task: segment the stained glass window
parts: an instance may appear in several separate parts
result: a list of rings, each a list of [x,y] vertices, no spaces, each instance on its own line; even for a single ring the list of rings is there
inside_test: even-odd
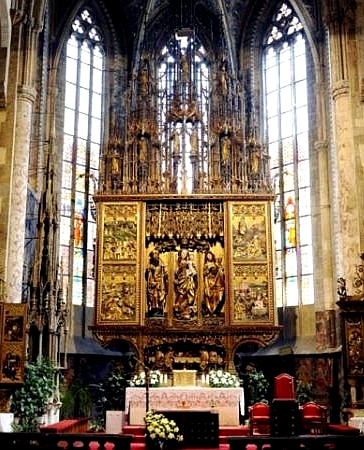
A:
[[[101,35],[89,10],[85,9],[73,20],[71,33],[66,46],[65,94],[64,117],[64,134],[62,180],[61,215],[60,229],[61,261],[63,272],[63,288],[74,304],[93,306],[95,286],[94,279],[94,248],[96,236],[95,210],[92,197],[97,183],[101,138],[101,119],[103,104],[102,100],[104,59]]]
[[[162,49],[160,61],[158,68],[158,109],[160,122],[162,126],[162,141],[165,148],[168,141],[173,141],[173,156],[175,161],[179,161],[176,176],[176,190],[180,193],[190,193],[202,188],[193,176],[193,167],[198,161],[200,173],[208,173],[207,159],[203,143],[207,142],[207,118],[210,89],[208,61],[207,61],[205,48],[199,43],[194,31],[190,29],[183,29],[183,32],[176,32],[167,45]],[[168,158],[163,158],[162,172],[169,172]],[[173,117],[177,113],[179,117]],[[198,116],[198,120],[194,119]]]
[[[308,117],[309,111],[307,88],[307,69],[306,65],[307,45],[303,27],[299,19],[288,2],[282,2],[276,11],[264,42],[264,78],[265,120],[272,174],[276,194],[274,234],[276,257],[276,306],[289,306],[313,303],[312,225],[311,220],[309,145],[308,135],[309,131]]]

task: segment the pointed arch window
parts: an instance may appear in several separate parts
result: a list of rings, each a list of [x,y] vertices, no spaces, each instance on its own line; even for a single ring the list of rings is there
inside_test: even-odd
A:
[[[274,183],[276,196],[274,232],[276,259],[276,298],[277,306],[288,306],[309,304],[314,302],[313,287],[312,237],[311,212],[311,192],[309,146],[309,109],[307,89],[308,80],[307,59],[307,45],[304,30],[301,22],[288,2],[282,2],[277,9],[265,38],[263,56],[265,115],[265,127],[271,161],[272,179]]]
[[[76,17],[72,24],[72,29],[66,47],[65,94],[63,139],[62,192],[60,230],[61,260],[63,276],[63,288],[74,304],[93,306],[95,293],[94,272],[94,250],[96,234],[95,209],[92,198],[97,183],[101,142],[103,98],[103,79],[104,57],[101,34],[90,11],[84,8]]]

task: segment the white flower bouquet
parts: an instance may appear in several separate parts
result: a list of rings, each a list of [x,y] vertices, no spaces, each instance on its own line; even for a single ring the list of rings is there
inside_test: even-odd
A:
[[[161,413],[157,413],[153,410],[147,412],[145,418],[144,416],[144,421],[146,425],[147,436],[151,441],[155,442],[158,447],[162,448],[165,444],[175,442],[179,442],[183,441],[183,435],[179,433],[179,428],[176,424],[174,420],[170,420]]]
[[[133,376],[129,382],[130,387],[144,387],[146,384],[146,373],[143,371],[138,374]],[[149,386],[153,387],[157,387],[160,385],[161,381],[161,372],[157,370],[151,370],[149,374]]]
[[[209,383],[210,387],[231,387],[231,388],[240,386],[240,381],[237,376],[228,372],[219,369],[217,370],[210,370],[209,373]]]

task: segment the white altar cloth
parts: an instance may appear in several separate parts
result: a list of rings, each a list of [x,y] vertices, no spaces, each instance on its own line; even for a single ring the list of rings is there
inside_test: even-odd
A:
[[[351,426],[355,427],[360,429],[360,433],[363,434],[364,434],[364,417],[359,416],[349,418],[348,424]]]
[[[205,411],[218,412],[219,416],[219,424],[225,426],[235,426],[240,424],[240,414],[244,414],[244,392],[242,388],[220,388],[198,387],[190,386],[192,387],[171,387],[149,388],[149,408],[158,411],[178,410],[191,411]],[[144,424],[144,418],[146,411],[146,388],[140,388],[126,387],[125,410],[125,414],[129,416],[129,425],[139,425]]]

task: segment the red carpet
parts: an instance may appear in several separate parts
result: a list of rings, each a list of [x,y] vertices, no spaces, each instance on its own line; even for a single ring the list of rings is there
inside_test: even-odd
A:
[[[244,426],[220,426],[219,429],[219,445],[218,450],[229,450],[229,445],[227,441],[227,436],[247,436],[249,433],[248,427]],[[131,445],[131,450],[145,450],[146,446],[145,441],[145,427],[140,425],[125,425],[123,428],[123,433],[135,435],[133,441]],[[211,450],[209,448],[203,447],[203,450]],[[195,449],[189,446],[188,449],[193,450]],[[217,450],[217,448],[213,448],[212,450]],[[182,446],[181,448],[187,448]],[[202,447],[197,447],[201,449]]]

